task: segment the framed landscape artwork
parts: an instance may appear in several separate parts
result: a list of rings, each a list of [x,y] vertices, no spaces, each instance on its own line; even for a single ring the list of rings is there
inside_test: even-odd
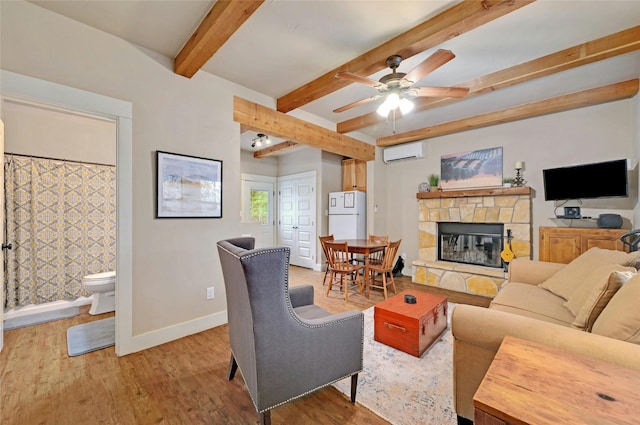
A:
[[[441,156],[441,186],[443,190],[451,189],[455,189],[502,186],[502,177],[503,151],[502,147],[496,147],[487,149],[459,153]]]
[[[156,218],[222,218],[222,161],[217,160],[157,151],[157,160],[156,164],[157,182]]]

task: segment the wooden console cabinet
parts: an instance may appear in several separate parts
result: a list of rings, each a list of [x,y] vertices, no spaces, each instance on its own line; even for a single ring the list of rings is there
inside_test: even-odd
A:
[[[354,191],[354,190],[366,192],[367,170],[366,161],[353,159],[342,160],[342,181],[343,191]]]
[[[593,247],[618,250],[628,250],[620,240],[620,236],[629,231],[628,229],[573,228],[555,227],[540,227],[539,232],[539,260],[543,261],[561,263],[567,264],[584,252]]]

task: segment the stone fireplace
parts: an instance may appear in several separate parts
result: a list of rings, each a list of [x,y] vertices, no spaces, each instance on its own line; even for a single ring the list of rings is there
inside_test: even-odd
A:
[[[500,257],[509,229],[512,235],[511,247],[517,258],[532,259],[531,187],[517,187],[428,192],[417,194],[419,205],[419,259],[412,263],[412,282],[478,295],[495,296],[506,279],[506,272]]]

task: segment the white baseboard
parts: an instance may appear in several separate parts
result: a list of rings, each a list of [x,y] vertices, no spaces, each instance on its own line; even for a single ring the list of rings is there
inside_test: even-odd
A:
[[[157,330],[134,336],[126,347],[122,347],[120,356],[140,351],[191,335],[222,325],[228,323],[228,317],[226,309],[225,311],[206,316],[186,322]]]

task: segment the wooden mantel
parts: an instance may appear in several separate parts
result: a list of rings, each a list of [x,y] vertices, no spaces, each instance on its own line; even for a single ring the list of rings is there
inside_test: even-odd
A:
[[[426,199],[449,198],[467,197],[486,196],[515,195],[526,195],[533,194],[533,191],[531,187],[524,186],[522,187],[513,187],[509,188],[501,187],[490,188],[472,189],[425,192],[419,192],[415,195],[417,199]]]

